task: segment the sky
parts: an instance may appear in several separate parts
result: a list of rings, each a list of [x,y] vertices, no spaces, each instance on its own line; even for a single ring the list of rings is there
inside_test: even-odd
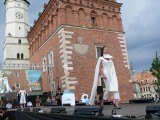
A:
[[[125,34],[127,48],[128,52],[129,61],[130,65],[132,63],[135,69],[135,73],[141,72],[145,70],[149,70],[151,66],[152,62],[155,57],[157,50],[159,57],[160,55],[160,9],[159,4],[160,6],[160,0],[118,0],[116,1],[123,4],[121,8],[122,22]],[[33,21],[37,19],[38,17],[38,13],[43,11],[43,4],[48,2],[50,0],[27,0],[30,2],[29,13],[29,24],[33,26]],[[4,0],[0,0],[0,63],[3,63],[3,49],[5,25],[5,11]]]

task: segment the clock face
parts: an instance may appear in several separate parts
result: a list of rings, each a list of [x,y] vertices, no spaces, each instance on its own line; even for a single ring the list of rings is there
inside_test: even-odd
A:
[[[23,14],[21,12],[17,12],[16,15],[16,16],[18,19],[22,19],[23,18]]]

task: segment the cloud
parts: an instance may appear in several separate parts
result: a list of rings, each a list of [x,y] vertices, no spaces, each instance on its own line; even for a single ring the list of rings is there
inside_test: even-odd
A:
[[[39,12],[43,12],[44,8],[44,3],[48,3],[49,0],[38,0],[38,2],[37,4],[37,0],[29,0],[30,4],[29,9],[29,24],[32,25],[33,25],[34,20],[37,20],[38,18],[38,16]]]
[[[158,51],[159,54],[160,52],[160,47],[159,49],[160,41],[160,33],[159,35],[160,27],[157,26],[160,24],[159,18],[160,20],[160,10],[159,6],[160,2],[159,0],[154,0],[154,2],[150,0],[134,0],[130,1],[124,0],[118,0],[123,3],[121,13],[122,11],[122,17],[124,28],[125,33],[126,31],[126,40],[129,58],[130,63],[132,61],[134,66],[135,66],[136,71],[139,72],[145,70],[149,70],[150,67],[153,60],[155,56],[156,51]]]
[[[29,11],[29,24],[32,25],[33,25],[34,19],[35,21],[38,17],[38,13],[41,11],[43,11],[43,7],[44,3],[48,3],[49,0],[27,0],[30,2]],[[1,13],[0,18],[0,42],[1,40],[0,49],[0,63],[4,62],[3,61],[3,45],[5,38],[5,8],[4,1],[6,0],[0,0],[0,15]]]
[[[160,42],[160,26],[159,28],[160,22],[160,9],[159,4],[160,6],[160,0],[154,0],[154,2],[151,0],[119,0],[119,2],[123,3],[122,7],[121,8],[122,19],[124,30],[125,33],[127,46],[129,59],[130,63],[132,61],[135,68],[137,72],[143,71],[144,70],[148,70],[150,67],[153,59],[154,59],[156,51],[158,51],[159,56],[160,54],[160,46],[159,48]],[[43,11],[43,7],[44,3],[48,3],[49,0],[29,0],[30,4],[29,9],[29,23],[32,27],[34,20],[38,20],[38,13]],[[2,61],[3,57],[3,46],[5,26],[5,9],[4,0],[0,0],[0,14],[1,12],[0,19],[0,38],[1,42],[0,49],[0,61]]]
[[[4,12],[5,14],[5,10],[4,1],[1,0],[0,3],[0,15],[1,13],[0,18],[0,64],[2,60],[3,62],[3,44],[5,39],[4,35],[5,37],[5,31],[4,33],[5,29],[5,17],[4,19],[5,15]]]

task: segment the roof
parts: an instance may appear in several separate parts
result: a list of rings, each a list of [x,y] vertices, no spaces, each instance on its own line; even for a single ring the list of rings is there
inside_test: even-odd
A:
[[[143,71],[145,72],[137,73],[136,78],[137,82],[139,82],[139,84],[142,80],[143,83],[147,83],[151,84],[154,83],[155,78],[150,71]]]

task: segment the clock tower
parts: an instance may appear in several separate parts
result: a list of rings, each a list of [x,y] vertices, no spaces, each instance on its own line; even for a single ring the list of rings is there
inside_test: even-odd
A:
[[[6,23],[5,34],[4,51],[4,63],[7,64],[29,64],[29,56],[28,43],[27,36],[29,28],[30,27],[28,23],[28,8],[30,4],[28,1],[29,0],[5,0],[6,10]]]

